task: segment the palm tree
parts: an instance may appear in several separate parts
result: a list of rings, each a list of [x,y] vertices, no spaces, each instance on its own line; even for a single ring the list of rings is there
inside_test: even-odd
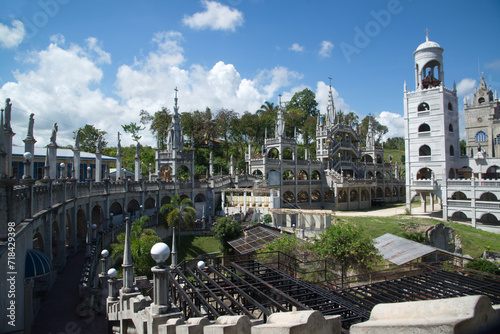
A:
[[[195,209],[192,201],[188,198],[182,200],[178,195],[173,196],[170,204],[166,204],[161,207],[160,212],[164,218],[168,226],[172,228],[172,266],[177,266],[177,249],[175,237],[176,230],[184,223],[188,229],[191,229],[194,222],[196,218],[196,209]]]
[[[266,102],[255,112],[259,115],[261,115],[267,112],[273,112],[277,111],[277,107],[276,105],[275,107],[273,102],[264,101]]]

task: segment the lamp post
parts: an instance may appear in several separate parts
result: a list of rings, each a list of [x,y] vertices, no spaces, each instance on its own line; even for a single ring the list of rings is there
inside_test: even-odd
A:
[[[105,277],[106,275],[106,260],[109,255],[109,251],[106,249],[105,249],[101,251],[101,258],[102,270],[100,275],[101,277]]]
[[[23,154],[24,160],[24,172],[23,179],[31,179],[32,176],[30,174],[30,167],[33,156],[31,152],[26,152]]]
[[[94,243],[96,239],[96,230],[97,226],[94,222],[94,224],[92,224],[92,243]]]
[[[90,182],[91,178],[91,171],[92,169],[89,165],[87,168],[87,178]]]
[[[117,300],[117,296],[116,281],[117,270],[114,268],[110,268],[107,273],[108,278],[109,276],[108,283],[108,301],[115,301]]]
[[[205,268],[206,264],[204,261],[200,260],[199,262],[198,260],[197,267],[201,270],[203,270]],[[202,280],[202,276],[203,277],[201,273],[200,272],[199,279]]]
[[[151,269],[153,273],[154,277],[154,302],[152,306],[151,306],[153,314],[162,314],[167,313],[170,309],[170,304],[168,294],[168,280],[167,275],[169,268],[164,265],[164,262],[169,258],[170,254],[170,249],[168,245],[164,243],[156,243],[151,249],[151,255],[153,259],[157,262],[157,266],[156,266]]]
[[[65,178],[64,176],[65,168],[66,166],[64,162],[63,162],[59,164],[60,170],[60,179],[64,179]]]

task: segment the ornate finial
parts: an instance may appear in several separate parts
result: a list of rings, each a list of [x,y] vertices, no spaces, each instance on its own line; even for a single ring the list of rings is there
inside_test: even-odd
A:
[[[176,86],[174,90],[175,92],[175,96],[174,98],[176,108],[177,106],[177,100],[178,102],[177,94],[178,90]]]
[[[281,108],[281,101],[282,93],[281,93],[278,95],[279,99],[279,105]]]
[[[329,81],[329,86],[331,90],[331,85],[332,77],[330,76],[328,77]]]
[[[425,29],[426,33],[426,41],[429,41],[429,31],[431,31],[427,28]]]

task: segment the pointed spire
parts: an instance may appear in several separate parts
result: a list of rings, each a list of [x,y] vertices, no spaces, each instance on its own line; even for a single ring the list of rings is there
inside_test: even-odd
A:
[[[467,105],[468,104],[467,97],[468,96],[464,95],[464,105]]]
[[[494,99],[497,100],[498,100],[498,96],[497,91],[495,88]]]
[[[404,92],[407,92],[407,84],[405,79],[404,84]]]
[[[456,83],[454,79],[453,86],[453,91],[456,91],[457,89]]]
[[[130,219],[129,215],[126,215],[125,220],[126,228],[124,246],[123,262],[122,266],[123,270],[123,291],[128,294],[134,290],[133,283],[133,266],[131,248],[131,242],[130,238],[131,226]]]
[[[331,78],[328,79],[330,79],[329,92],[327,110],[326,120],[327,126],[333,125],[337,123],[337,117],[335,108],[334,103],[332,89],[331,82]]]

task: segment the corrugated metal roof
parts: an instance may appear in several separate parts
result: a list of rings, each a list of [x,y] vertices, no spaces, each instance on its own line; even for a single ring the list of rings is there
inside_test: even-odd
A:
[[[375,246],[379,251],[380,255],[385,259],[397,265],[401,265],[410,262],[419,258],[437,251],[452,254],[442,250],[403,238],[394,235],[389,233],[387,233],[375,239],[374,240]]]
[[[66,159],[73,158],[74,154],[73,150],[69,149],[61,148],[57,148],[57,158],[63,159],[66,158]],[[22,157],[25,151],[23,146],[12,146],[12,156],[18,156]],[[46,147],[34,147],[34,156],[38,158],[46,156]],[[96,153],[90,153],[81,151],[80,156],[81,160],[96,160]],[[102,161],[115,161],[116,158],[104,155],[102,155]]]

